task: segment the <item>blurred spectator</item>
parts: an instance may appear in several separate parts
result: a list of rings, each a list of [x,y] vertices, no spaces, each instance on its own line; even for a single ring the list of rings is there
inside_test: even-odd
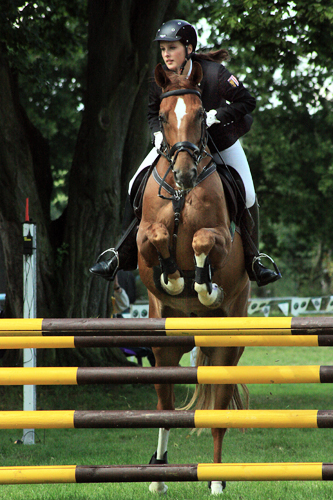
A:
[[[130,304],[135,303],[136,296],[135,279],[133,273],[121,270],[117,274],[114,281],[114,296],[112,297],[113,313],[114,317],[119,318],[123,318],[122,314],[130,310]],[[151,366],[155,366],[155,358],[151,348],[147,347],[131,347],[127,348],[121,348],[126,357],[136,356],[138,364],[142,366],[142,358],[147,357],[148,360]]]

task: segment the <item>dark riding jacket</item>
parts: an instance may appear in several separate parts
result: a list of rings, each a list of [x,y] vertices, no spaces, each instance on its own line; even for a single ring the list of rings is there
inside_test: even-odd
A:
[[[218,112],[216,116],[221,123],[212,125],[208,130],[219,151],[222,151],[231,146],[242,136],[250,130],[253,120],[250,114],[256,107],[256,103],[255,99],[244,86],[222,64],[215,62],[201,59],[194,54],[191,61],[197,61],[201,64],[203,72],[203,79],[199,85],[202,92],[202,100],[204,109],[207,111],[214,109]],[[162,90],[153,79],[149,89],[148,120],[152,133],[160,131],[159,115],[160,97]],[[214,152],[211,144],[209,144],[210,149]]]

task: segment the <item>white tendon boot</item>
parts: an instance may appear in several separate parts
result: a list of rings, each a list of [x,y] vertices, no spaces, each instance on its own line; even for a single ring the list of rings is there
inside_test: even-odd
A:
[[[163,460],[167,451],[168,440],[170,431],[162,428],[159,428],[159,434],[158,443],[156,455],[156,460]],[[166,494],[168,489],[167,485],[163,482],[152,482],[149,486],[149,491],[153,493]]]
[[[214,309],[220,307],[222,303],[224,297],[224,293],[221,287],[219,287],[216,283],[212,283],[212,290],[209,294],[207,284],[202,282],[200,283],[194,282],[194,289],[198,294],[198,298],[201,303],[205,306],[209,308]],[[203,253],[197,257],[195,254],[196,270],[209,270],[209,281],[211,281],[211,273],[210,266],[211,265],[207,266],[207,256]]]

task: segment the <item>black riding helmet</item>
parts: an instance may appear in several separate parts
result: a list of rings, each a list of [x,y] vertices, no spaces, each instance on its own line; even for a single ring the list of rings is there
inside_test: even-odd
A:
[[[183,43],[187,47],[191,43],[194,53],[197,43],[197,34],[195,29],[192,25],[187,22],[183,20],[170,20],[162,25],[160,29],[157,32],[154,41],[166,41],[170,42],[175,41],[179,41]]]

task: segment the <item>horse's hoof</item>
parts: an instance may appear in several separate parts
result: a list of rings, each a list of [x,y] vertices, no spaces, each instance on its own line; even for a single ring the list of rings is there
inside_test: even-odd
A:
[[[226,487],[226,482],[224,481],[209,481],[208,486],[211,490],[211,494],[214,495],[218,495],[223,493],[223,491]]]
[[[165,483],[161,482],[152,482],[149,486],[149,491],[152,493],[162,494],[166,494],[168,489],[168,487]]]
[[[167,284],[165,283],[163,277],[163,273],[160,280],[162,288],[170,295],[179,295],[184,289],[185,284],[184,279],[185,278],[181,277],[176,279],[168,279],[168,283]]]
[[[205,306],[211,309],[215,309],[220,307],[222,303],[224,298],[224,294],[223,289],[213,282],[212,286],[213,288],[211,294],[208,293],[206,284],[201,284],[195,283],[194,287],[198,295],[199,301]]]

